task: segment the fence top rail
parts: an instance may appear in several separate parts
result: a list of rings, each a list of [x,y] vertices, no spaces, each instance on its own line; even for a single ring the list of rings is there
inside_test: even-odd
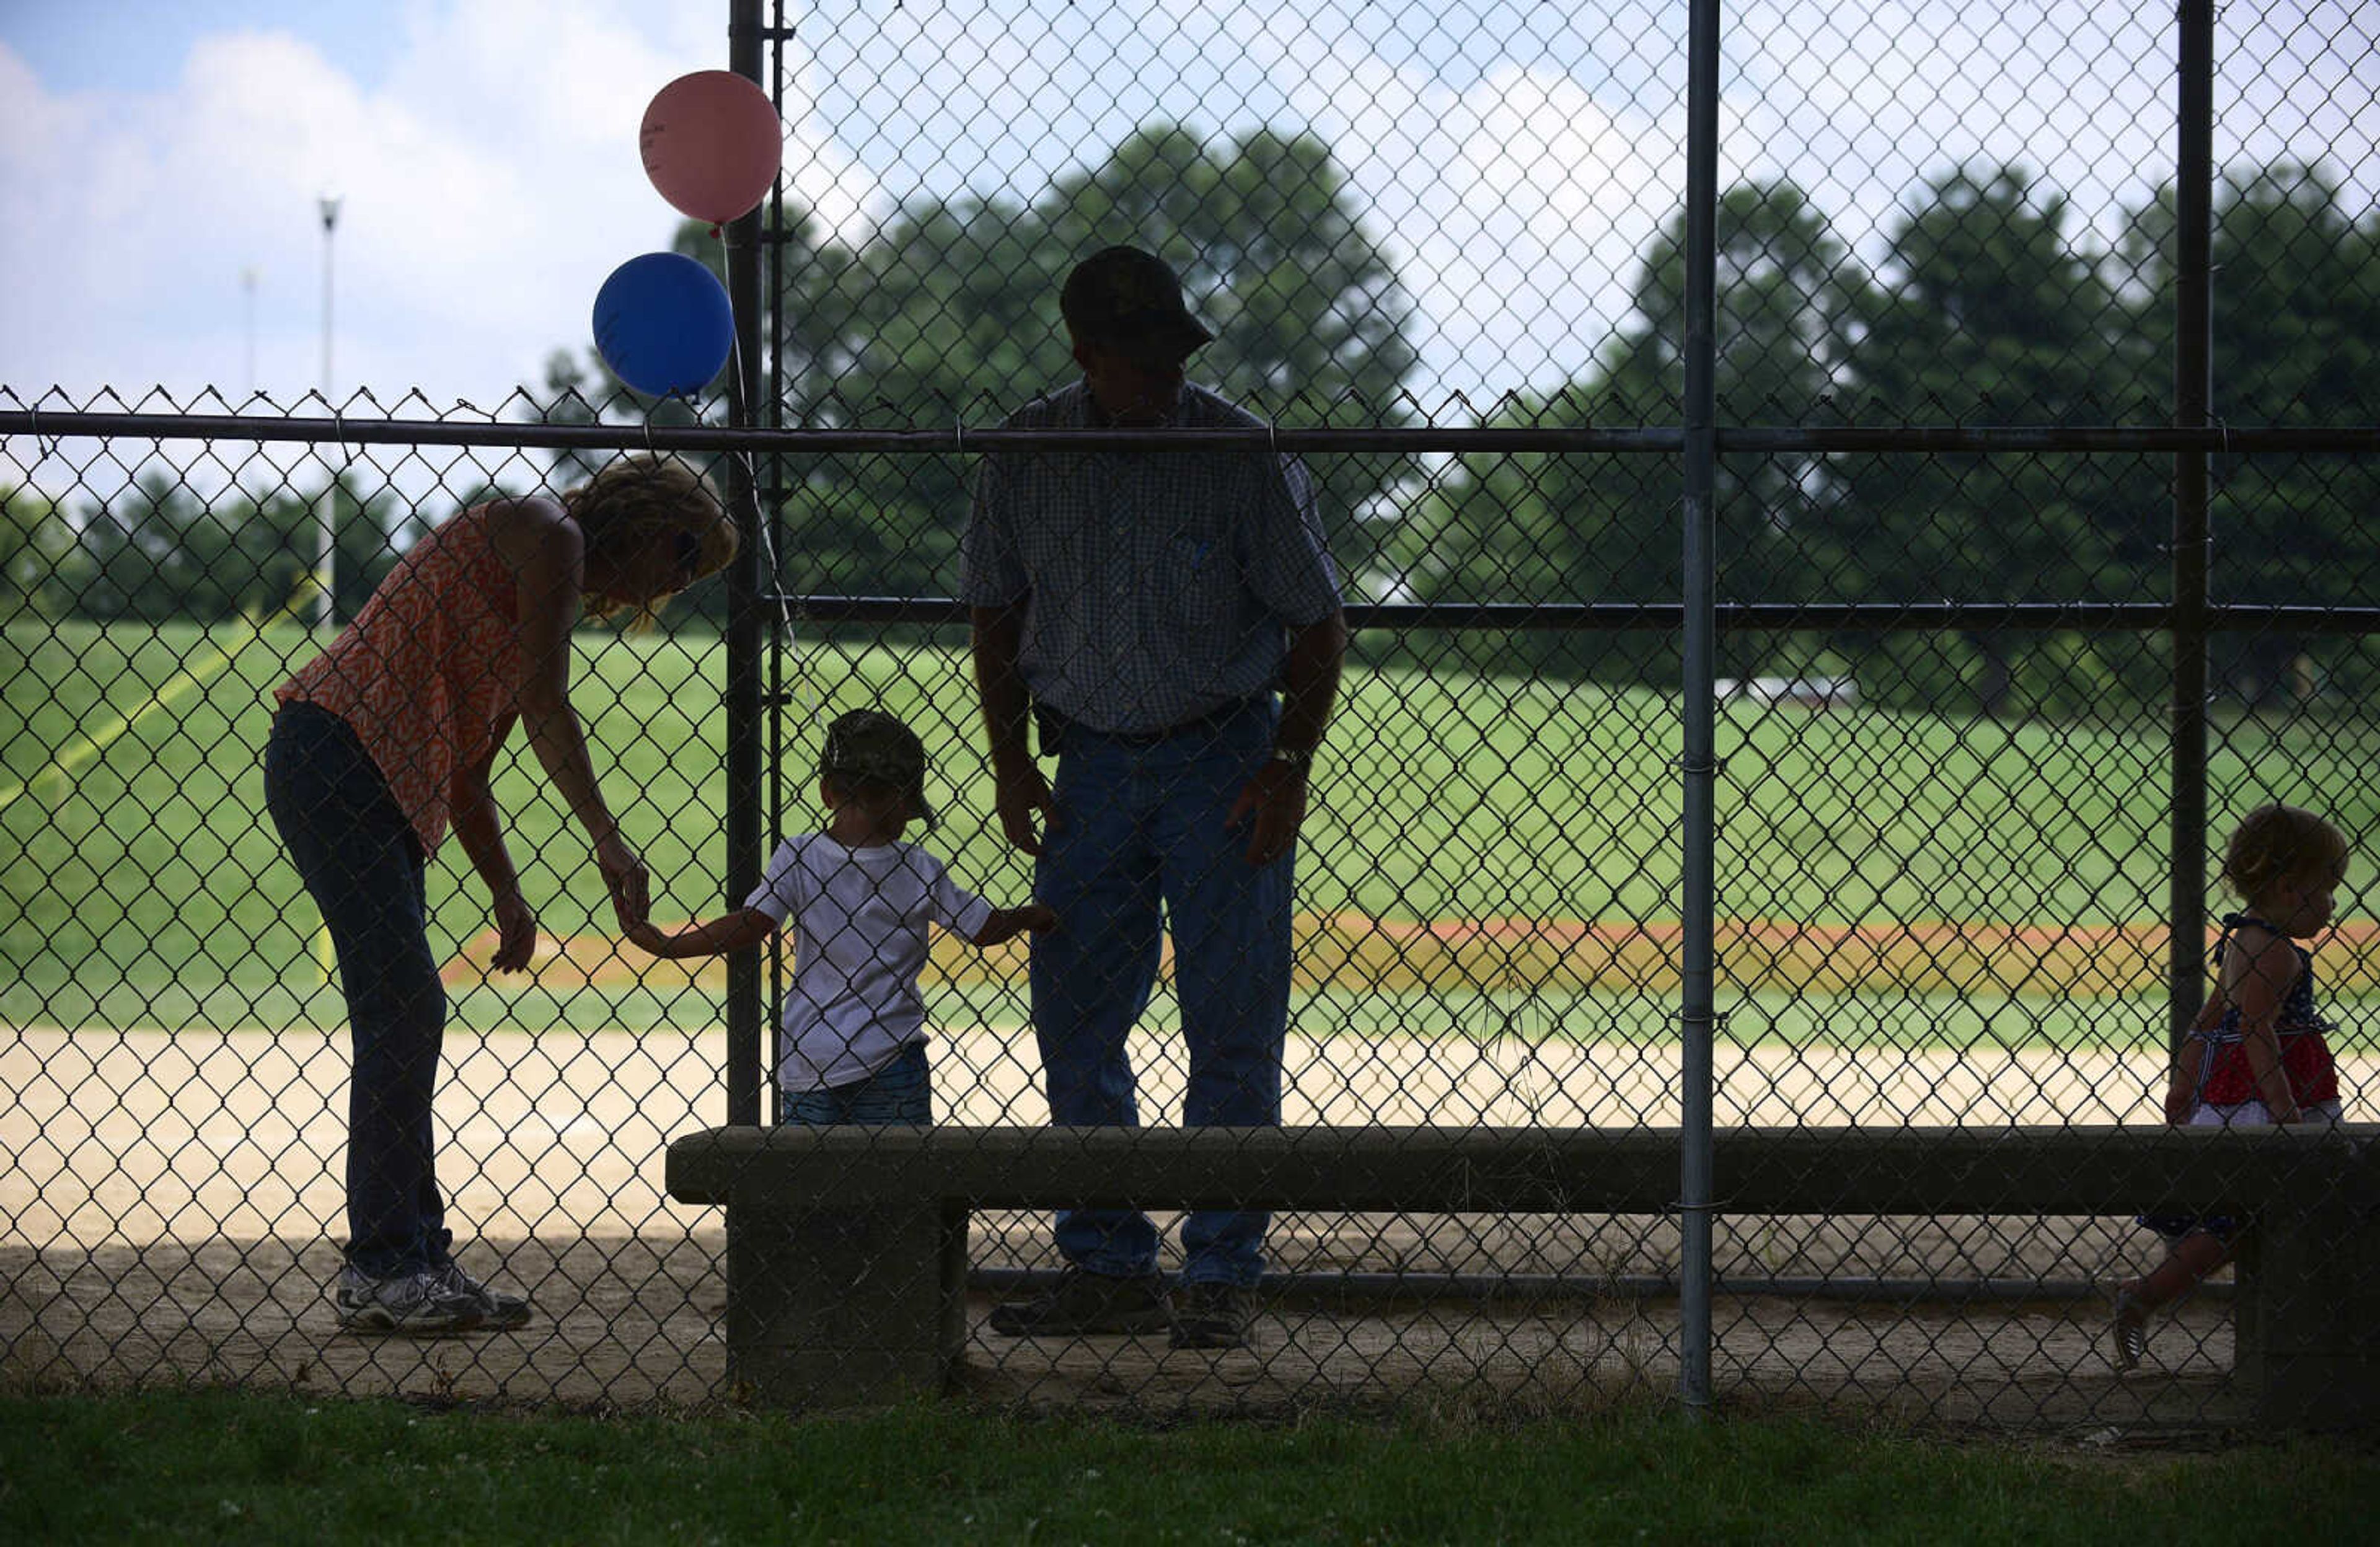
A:
[[[2180,609],[2170,603],[1946,601],[1716,603],[1715,621],[1721,629],[1934,631],[1955,628],[2041,631],[2167,631],[2178,627]],[[1453,601],[1385,603],[1351,603],[1344,608],[1349,627],[1358,630],[1417,628],[1553,631],[1673,631],[1684,626],[1684,604],[1672,602],[1583,603]],[[771,592],[761,599],[795,623],[820,626],[965,626],[971,620],[970,607],[954,598]],[[2212,603],[2196,609],[2197,627],[2215,633],[2285,629],[2296,633],[2361,635],[2380,632],[2380,607]]]
[[[0,437],[136,437],[161,440],[354,445],[492,445],[528,449],[638,450],[760,454],[955,453],[1093,446],[1118,451],[1273,450],[1309,453],[1682,453],[1684,432],[1672,427],[1267,427],[1239,430],[1073,430],[944,427],[896,430],[823,428],[761,429],[349,417],[282,417],[26,409],[0,411]],[[2380,426],[2191,428],[2104,426],[1722,427],[1717,432],[1718,450],[1761,454],[1845,452],[2029,454],[2045,452],[2265,454],[2380,453]]]

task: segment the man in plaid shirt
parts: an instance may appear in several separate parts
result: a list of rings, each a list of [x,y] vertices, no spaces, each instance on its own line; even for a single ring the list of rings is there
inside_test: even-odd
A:
[[[1340,596],[1305,469],[1268,450],[1135,451],[1088,448],[993,454],[983,458],[961,557],[978,682],[990,739],[999,820],[1010,843],[1037,858],[1036,896],[1058,912],[1060,928],[1033,938],[1028,981],[1053,1122],[1133,1126],[1139,1121],[1124,1041],[1155,986],[1162,908],[1172,926],[1189,1071],[1185,1124],[1256,1127],[1278,1123],[1290,980],[1294,845],[1306,806],[1309,769],[1335,696],[1347,638]],[[993,1311],[995,1331],[1023,1335],[1170,1330],[1176,1347],[1243,1346],[1269,1217],[1263,1210],[1199,1211],[1184,1224],[1183,1304],[1176,1312],[1157,1267],[1158,1233],[1136,1210],[1061,1210],[1055,1237],[1068,1270],[1054,1291]],[[1261,428],[1264,422],[1184,378],[1184,360],[1212,335],[1188,312],[1173,271],[1150,252],[1117,246],[1087,258],[1067,279],[1060,305],[1084,379],[1023,408],[1010,429]],[[1033,759],[1027,722],[1058,761],[1054,787]]]

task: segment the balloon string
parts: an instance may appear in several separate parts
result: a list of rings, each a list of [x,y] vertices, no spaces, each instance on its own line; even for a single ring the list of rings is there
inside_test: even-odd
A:
[[[783,638],[794,657],[794,676],[807,688],[814,687],[787,599],[772,533],[773,521],[759,500],[760,483],[750,452],[738,447],[729,453],[742,464],[752,498],[755,529],[759,538],[772,591],[776,599]],[[731,338],[731,366],[739,387],[743,381],[739,334]]]

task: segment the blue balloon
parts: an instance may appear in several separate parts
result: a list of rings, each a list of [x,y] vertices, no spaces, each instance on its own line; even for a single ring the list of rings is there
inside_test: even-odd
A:
[[[728,361],[734,342],[734,319],[729,297],[716,276],[698,261],[674,252],[652,252],[634,258],[617,267],[600,288],[593,309],[593,333],[599,354],[624,383],[640,393],[659,396],[690,395],[705,387]]]

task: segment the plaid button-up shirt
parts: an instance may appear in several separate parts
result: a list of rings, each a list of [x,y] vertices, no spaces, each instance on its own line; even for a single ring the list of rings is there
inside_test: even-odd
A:
[[[962,598],[972,607],[1003,607],[1026,599],[1019,670],[1033,699],[1097,731],[1131,734],[1160,730],[1269,689],[1278,682],[1290,629],[1322,621],[1342,604],[1307,475],[1297,459],[1265,452],[1079,452],[1061,450],[999,453],[983,457],[962,552]],[[1087,428],[1091,408],[1087,384],[1078,383],[1024,407],[1005,422],[1009,428]],[[1205,388],[1184,384],[1172,423],[1187,428],[1259,428],[1265,423]]]

